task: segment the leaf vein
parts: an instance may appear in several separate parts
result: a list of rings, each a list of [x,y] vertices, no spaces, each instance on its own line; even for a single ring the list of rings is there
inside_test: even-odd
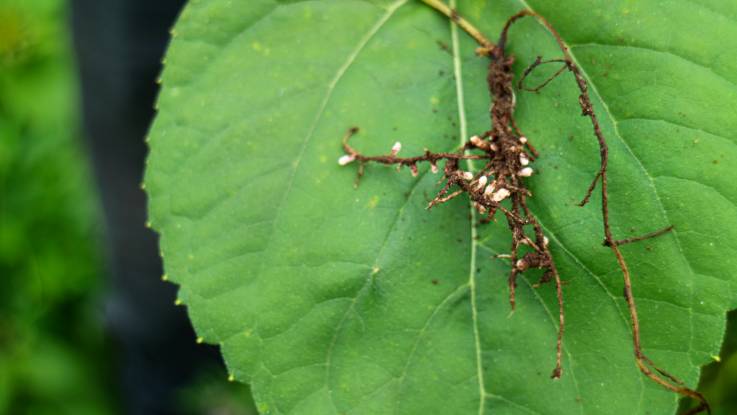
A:
[[[479,390],[479,403],[478,414],[483,415],[485,410],[485,398],[487,394],[485,387],[483,368],[480,334],[478,320],[478,311],[476,289],[476,276],[477,238],[478,232],[476,226],[476,213],[471,201],[469,200],[471,235],[471,246],[469,270],[469,279],[471,314],[474,338],[474,343],[476,358],[476,372]],[[452,55],[456,85],[457,103],[459,120],[460,144],[464,145],[468,135],[463,86],[463,77],[459,46],[458,27],[456,23],[451,20],[450,24],[452,48]],[[450,0],[449,6],[453,9],[457,9],[456,0]],[[468,169],[472,171],[474,166],[472,160],[467,160]]]

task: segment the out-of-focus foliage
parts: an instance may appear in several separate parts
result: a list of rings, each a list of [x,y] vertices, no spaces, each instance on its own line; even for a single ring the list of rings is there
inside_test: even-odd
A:
[[[730,415],[737,414],[737,310],[729,313],[728,320],[727,333],[719,362],[716,362],[706,367],[703,371],[701,389],[707,397],[714,408],[714,415]]]
[[[182,415],[198,415],[202,414],[221,415],[258,415],[248,387],[244,384],[236,382],[226,382],[223,376],[224,369],[220,367],[210,367],[202,370],[189,386],[181,390],[178,395],[179,408],[178,413]]]
[[[100,228],[101,218],[93,188],[92,174],[81,144],[79,122],[80,114],[66,6],[64,0],[0,0],[0,414],[47,414],[100,415],[120,413],[123,406],[113,398],[116,369],[102,330],[102,301],[99,294],[103,283]],[[186,414],[254,415],[253,403],[246,385],[227,382],[224,367],[215,367],[205,371],[189,386],[178,393],[179,413]]]
[[[102,333],[100,306],[94,302],[100,282],[101,263],[98,251],[98,214],[89,173],[78,137],[78,109],[65,5],[61,0],[3,0],[0,4],[0,414],[112,414],[110,376],[105,375],[108,358]]]

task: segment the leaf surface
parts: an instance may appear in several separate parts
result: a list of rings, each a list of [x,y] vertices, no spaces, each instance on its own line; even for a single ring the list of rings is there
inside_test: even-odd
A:
[[[396,139],[404,143],[402,154],[455,149],[467,136],[489,129],[486,61],[474,56],[474,43],[437,13],[414,0],[230,1],[191,1],[178,21],[166,60],[158,114],[150,134],[151,151],[146,176],[152,225],[159,233],[168,278],[176,283],[199,336],[220,346],[234,378],[251,384],[260,412],[274,414],[673,414],[678,398],[641,376],[635,365],[620,272],[603,239],[598,197],[584,209],[576,206],[598,166],[598,149],[588,120],[580,116],[575,85],[569,73],[558,78],[538,94],[518,93],[516,119],[542,156],[534,164],[531,206],[546,230],[565,284],[566,324],[563,379],[552,382],[557,312],[553,286],[533,289],[537,274],[521,279],[516,312],[510,315],[506,282],[509,264],[491,257],[508,249],[511,239],[504,224],[477,225],[464,198],[427,212],[424,207],[437,190],[437,177],[424,168],[418,177],[383,166],[370,166],[358,190],[353,187],[355,167],[339,167],[340,138],[349,126],[361,127],[354,146],[370,154],[386,153]],[[619,239],[674,225],[674,233],[622,248],[633,273],[645,351],[659,364],[696,386],[700,367],[718,354],[725,326],[725,311],[737,306],[737,174],[731,167],[737,164],[737,9],[717,1],[612,1],[593,6],[582,0],[520,2],[461,1],[460,12],[494,39],[508,16],[527,6],[541,13],[558,29],[589,80],[593,100],[611,149],[610,178],[613,231]],[[541,25],[530,18],[513,27],[508,50],[515,55],[518,74],[538,55],[559,57],[554,42]],[[545,79],[543,70],[529,81]]]

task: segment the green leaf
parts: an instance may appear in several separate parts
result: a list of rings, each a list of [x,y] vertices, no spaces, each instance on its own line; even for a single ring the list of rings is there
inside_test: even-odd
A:
[[[404,143],[403,154],[455,149],[468,135],[489,129],[485,60],[474,56],[475,44],[461,31],[454,40],[448,20],[415,0],[333,1],[191,1],[175,27],[163,77],[158,116],[150,134],[151,153],[146,177],[152,225],[159,231],[168,278],[180,285],[180,295],[199,335],[221,346],[229,369],[238,380],[250,383],[260,412],[274,414],[673,414],[679,398],[646,379],[635,366],[620,272],[603,241],[599,198],[583,209],[576,206],[598,166],[598,148],[588,119],[581,117],[573,76],[564,73],[539,94],[517,93],[517,122],[541,153],[531,185],[531,204],[547,232],[565,284],[566,324],[563,379],[549,379],[554,362],[557,309],[553,287],[530,288],[538,276],[528,274],[520,284],[516,313],[510,314],[506,284],[508,264],[490,257],[507,249],[511,239],[504,223],[482,226],[470,221],[468,201],[459,199],[428,212],[424,206],[437,190],[437,177],[424,169],[418,177],[383,166],[369,166],[359,189],[353,189],[355,166],[339,167],[340,138],[351,125],[362,128],[353,144],[367,153],[385,153],[398,138]],[[723,1],[604,1],[593,7],[585,0],[519,2],[471,0],[461,2],[460,12],[494,39],[508,16],[527,6],[541,13],[558,29],[589,80],[594,102],[611,149],[610,173],[613,229],[619,239],[675,225],[674,233],[622,248],[633,273],[645,351],[660,365],[696,386],[700,367],[718,354],[725,326],[725,310],[737,307],[737,175],[733,168],[737,162],[737,7]],[[538,22],[527,18],[513,28],[508,50],[515,55],[518,74],[537,56],[560,57],[551,37]]]

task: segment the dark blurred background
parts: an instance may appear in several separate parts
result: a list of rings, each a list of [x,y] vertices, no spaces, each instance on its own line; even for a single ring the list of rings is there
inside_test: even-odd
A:
[[[169,31],[184,0],[0,0],[0,414],[188,414],[255,415],[248,388],[230,382],[216,348],[197,344],[183,307],[174,307],[175,287],[160,280],[162,271],[155,234],[145,228],[145,195],[140,188],[146,150],[144,139],[152,117],[159,73]],[[715,414],[737,415],[737,314],[733,313],[721,359],[705,369],[701,388],[716,408]]]

